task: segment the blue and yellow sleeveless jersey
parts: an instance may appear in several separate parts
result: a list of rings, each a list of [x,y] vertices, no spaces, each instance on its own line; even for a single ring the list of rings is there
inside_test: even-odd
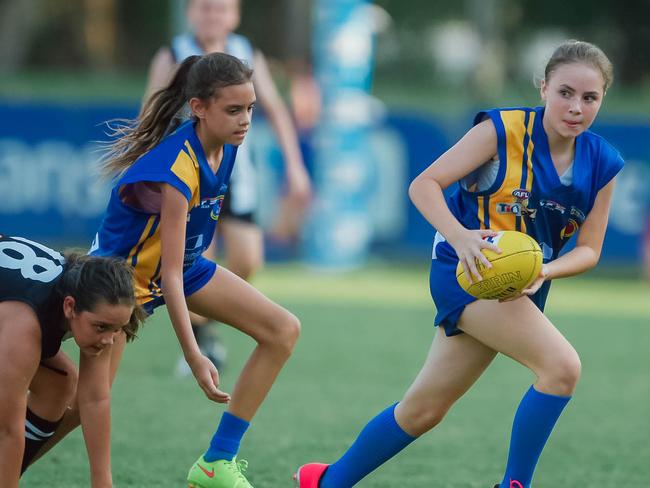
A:
[[[213,172],[207,161],[200,142],[195,131],[195,121],[189,120],[135,162],[119,179],[113,188],[104,218],[89,254],[104,256],[122,256],[135,268],[136,282],[136,292],[139,303],[143,304],[162,296],[160,271],[161,263],[160,214],[146,212],[124,203],[121,196],[128,185],[143,182],[167,183],[183,194],[188,201],[189,209],[187,217],[184,271],[189,270],[209,245],[213,236],[234,163],[237,150],[236,146],[224,145],[222,160],[217,171]]]
[[[590,131],[585,131],[576,138],[571,181],[567,181],[558,174],[551,158],[548,140],[542,124],[544,107],[495,109],[481,112],[475,117],[475,124],[490,118],[496,129],[498,153],[497,160],[487,163],[459,182],[458,189],[448,198],[448,205],[453,215],[468,229],[517,230],[528,234],[537,240],[543,251],[545,262],[555,259],[566,242],[577,232],[592,208],[598,193],[622,168],[623,160],[617,150],[601,137]],[[475,300],[459,287],[455,279],[455,269],[458,259],[454,251],[441,235],[437,234],[434,243],[431,283],[432,295],[438,306],[436,325],[446,322],[454,326],[465,305]],[[546,283],[532,299],[542,311],[550,286],[550,282]]]

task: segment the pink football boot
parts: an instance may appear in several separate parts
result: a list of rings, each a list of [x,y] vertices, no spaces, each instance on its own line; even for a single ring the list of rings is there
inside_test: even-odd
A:
[[[328,466],[329,464],[313,463],[302,465],[293,476],[293,478],[296,482],[296,488],[318,488],[319,482]]]

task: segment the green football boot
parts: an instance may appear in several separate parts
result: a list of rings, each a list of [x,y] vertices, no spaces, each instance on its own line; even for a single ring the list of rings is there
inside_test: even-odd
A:
[[[239,461],[235,458],[231,461],[221,459],[213,462],[206,462],[202,454],[190,469],[188,475],[187,480],[190,488],[253,488],[244,475],[248,465],[247,461],[243,460]]]

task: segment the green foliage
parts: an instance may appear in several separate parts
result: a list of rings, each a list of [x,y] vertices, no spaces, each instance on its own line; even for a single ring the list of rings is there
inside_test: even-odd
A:
[[[118,2],[116,21],[119,29],[118,48],[118,62],[121,67],[140,70],[147,66],[156,50],[162,45],[169,44],[171,36],[170,5],[170,1],[151,0],[127,1]]]
[[[303,333],[297,349],[246,436],[240,456],[250,461],[250,479],[256,487],[291,487],[290,475],[299,464],[315,460],[332,462],[347,448],[370,417],[400,398],[422,364],[433,334],[433,310],[428,296],[426,263],[419,269],[379,267],[340,276],[312,274],[298,267],[271,267],[255,281],[261,290],[296,313],[302,319]],[[650,469],[644,461],[650,457],[647,439],[648,367],[647,345],[650,341],[648,297],[650,286],[631,281],[611,281],[590,277],[555,282],[548,307],[549,317],[576,347],[583,360],[583,375],[574,399],[561,419],[537,470],[536,481],[540,487],[574,485],[587,487],[646,486]],[[183,487],[185,473],[200,452],[206,448],[223,408],[207,401],[192,379],[175,379],[172,374],[179,351],[164,310],[151,318],[138,341],[128,346],[113,396],[113,467],[116,487]],[[443,423],[359,485],[363,487],[390,488],[409,488],[438,486],[448,488],[484,488],[498,481],[504,466],[512,417],[520,398],[534,379],[524,367],[500,356],[466,397],[460,400]],[[89,486],[84,446],[78,432],[29,470],[24,478],[24,487],[76,488]],[[254,345],[250,339],[224,326],[219,331],[229,347],[231,360],[222,378],[226,390],[231,392],[236,376]]]

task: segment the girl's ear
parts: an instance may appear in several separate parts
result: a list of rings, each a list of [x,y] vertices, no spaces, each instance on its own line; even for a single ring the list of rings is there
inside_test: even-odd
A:
[[[207,107],[205,102],[198,98],[194,97],[189,100],[189,105],[194,116],[200,119],[205,118],[205,112]]]
[[[71,320],[75,313],[75,308],[76,302],[74,297],[68,295],[64,297],[63,302],[63,309],[64,315],[66,319]]]
[[[545,79],[542,79],[540,83],[540,96],[542,100],[542,101],[546,102],[546,97],[547,87]]]

